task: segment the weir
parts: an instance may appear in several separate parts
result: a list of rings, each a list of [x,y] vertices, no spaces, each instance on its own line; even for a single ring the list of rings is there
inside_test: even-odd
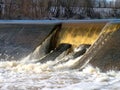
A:
[[[7,60],[20,60],[25,57],[28,56],[27,62],[28,60],[28,62],[33,59],[39,60],[36,62],[40,62],[45,63],[49,59],[56,59],[60,54],[66,50],[68,50],[67,54],[68,54],[75,51],[73,50],[81,45],[89,45],[90,47],[87,51],[83,51],[82,54],[84,54],[81,59],[80,59],[70,67],[73,69],[83,69],[87,64],[91,64],[95,67],[102,68],[100,69],[104,71],[114,69],[119,70],[120,60],[120,47],[119,49],[120,41],[119,43],[120,34],[119,36],[120,30],[120,24],[119,20],[97,20],[73,21],[75,20],[67,21],[53,21],[49,20],[51,21],[24,21],[25,22],[19,21],[0,21],[0,51],[1,55],[0,56],[0,60],[4,61]],[[78,53],[74,55],[76,56],[82,55]],[[62,44],[66,48],[61,48]]]
[[[75,67],[73,68],[78,68],[82,69],[83,68],[88,64],[90,64],[94,66],[94,67],[98,67],[99,68],[103,71],[114,70],[120,70],[120,39],[119,41],[120,37],[120,22],[111,22],[113,23],[108,23],[103,29],[97,40],[91,47],[87,53],[85,53],[85,55],[75,64],[74,65],[72,68]]]
[[[72,45],[74,48],[77,47],[82,44],[93,44],[99,35],[102,29],[106,24],[108,22],[84,22],[74,23],[70,22],[72,23],[63,23],[62,26],[61,30],[59,35],[58,44],[63,43],[67,43],[72,44]]]
[[[48,35],[52,33],[57,24],[33,24],[35,23],[31,24],[30,22],[30,24],[22,23],[14,23],[10,22],[12,23],[1,23],[0,26],[0,52],[1,54],[0,59],[3,60],[19,60],[23,58],[24,57],[25,57],[35,50],[35,48],[41,44],[45,39]]]

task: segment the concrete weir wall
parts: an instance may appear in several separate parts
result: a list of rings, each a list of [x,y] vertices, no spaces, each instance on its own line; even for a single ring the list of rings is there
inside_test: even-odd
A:
[[[24,57],[26,56],[35,50],[36,47],[40,45],[49,34],[53,31],[57,24],[45,24],[39,23],[41,24],[33,23],[18,23],[19,21],[16,23],[17,22],[12,23],[10,22],[6,22],[0,23],[0,60],[19,60]]]
[[[98,38],[90,48],[84,55],[72,68],[78,68],[83,69],[87,64],[91,64],[92,66],[100,68],[103,71],[116,70],[120,70],[120,39],[119,41],[120,37],[120,22],[111,22],[113,23],[108,23],[103,29],[100,34]]]
[[[74,64],[72,68],[79,68],[81,69],[89,63],[96,67],[100,68],[104,71],[112,69],[120,70],[120,50],[119,45],[120,47],[120,40],[119,42],[120,36],[120,20],[82,20],[84,21],[76,20],[60,20],[56,21],[48,20],[43,21],[35,20],[21,20],[14,20],[2,21],[1,19],[0,24],[0,60],[19,60],[31,54],[31,57],[36,56],[38,57],[35,58],[40,59],[39,54],[38,55],[34,55],[36,52],[44,55],[48,53],[58,47],[59,45],[64,44],[70,44],[72,47],[71,51],[73,50],[72,49],[81,46],[79,45],[90,44],[91,46],[89,49],[82,57],[78,62]]]

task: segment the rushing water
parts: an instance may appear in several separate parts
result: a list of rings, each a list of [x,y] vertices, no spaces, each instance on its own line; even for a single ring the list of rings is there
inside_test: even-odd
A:
[[[21,53],[26,51],[31,52],[29,49],[24,49],[27,47],[20,47],[14,46],[9,43],[4,42],[4,44],[1,44],[1,46],[0,50],[2,50],[0,54],[0,90],[119,90],[120,88],[120,71],[115,71],[113,70],[105,72],[101,72],[98,68],[90,66],[92,65],[87,65],[81,70],[72,68],[80,59],[83,56],[74,57],[74,56],[77,51],[78,53],[80,48],[75,48],[74,52],[73,52],[69,54],[67,52],[69,51],[65,51],[61,54],[54,60],[48,60],[48,61],[44,63],[39,63],[41,62],[36,59],[43,57],[47,54],[49,54],[44,51],[48,51],[47,50],[50,43],[51,35],[39,46],[38,46],[34,52],[28,55],[28,56],[21,60],[13,60],[9,60],[9,56],[12,59],[14,59],[14,57],[12,58],[10,53],[14,54],[13,55],[13,56],[17,56],[17,55],[22,58],[22,56],[19,56],[18,50]],[[12,21],[14,22],[9,21],[5,22],[0,21],[0,24],[13,24],[18,22],[16,21]],[[20,37],[24,36],[24,32],[22,34],[21,32],[16,34],[16,37],[19,33],[19,37]],[[16,39],[15,37],[13,38],[12,36],[15,34],[11,34],[10,36],[14,42],[14,38]],[[69,39],[65,39],[65,41],[68,41],[76,37],[72,37]],[[10,34],[6,31],[7,33],[5,34],[5,41],[7,36],[7,38],[9,38],[6,34]],[[37,21],[38,22],[35,21],[30,23],[40,23],[41,25],[41,22]],[[46,21],[43,23],[51,23],[51,21]],[[4,38],[4,36],[1,32],[1,36],[0,38]],[[52,23],[61,23],[57,21],[55,22]],[[21,43],[23,39],[18,39],[18,41],[21,40]],[[28,22],[24,22],[24,24],[28,24]],[[11,39],[7,39],[7,41],[10,41]],[[23,22],[19,21],[18,24]],[[52,51],[48,53],[51,53],[55,51]],[[90,31],[95,29],[95,28],[90,30]],[[86,39],[82,41],[86,41]],[[29,35],[27,34],[25,34],[25,35]],[[65,36],[67,36],[66,33]],[[32,41],[32,40],[33,39],[29,40]],[[1,41],[3,43],[2,39]],[[76,41],[79,42],[79,40]],[[62,43],[64,43],[63,40]],[[75,41],[74,39],[73,42]],[[35,62],[38,61],[37,63]]]
[[[26,58],[21,61],[6,61],[0,62],[0,90],[119,90],[120,86],[120,72],[118,71],[109,71],[105,73],[101,72],[98,68],[93,68],[93,67],[89,65],[85,67],[82,71],[76,70],[71,70],[70,68],[72,64],[81,58],[82,57],[79,57],[73,60],[71,56],[73,55],[69,55],[61,59],[64,63],[59,63],[57,59],[54,61],[49,61],[43,64],[39,63],[26,63],[25,60]],[[68,59],[69,57],[69,61],[67,61]]]
[[[40,64],[21,64],[23,63],[12,61],[14,62],[1,62],[0,65],[0,90],[118,90],[120,87],[120,72],[111,71],[106,73],[103,73],[96,69],[90,66],[87,67],[81,71],[75,70],[53,70],[46,68],[46,71],[45,69],[46,65],[44,66],[45,65],[41,66],[44,68],[41,68]]]

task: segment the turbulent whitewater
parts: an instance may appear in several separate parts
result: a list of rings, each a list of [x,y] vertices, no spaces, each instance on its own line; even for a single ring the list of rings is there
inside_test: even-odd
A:
[[[120,37],[120,24],[119,20],[99,20],[77,21],[16,21],[0,21],[0,90],[119,90],[120,88],[120,67],[119,69],[120,63],[120,47],[119,49],[120,43],[119,39]]]
[[[63,64],[59,64],[58,66],[53,67],[53,62],[47,62],[46,64],[42,64],[42,66],[40,63],[34,64],[32,63],[26,64],[19,61],[11,61],[1,62],[0,65],[0,89],[3,90],[95,90],[93,89],[102,90],[119,90],[120,86],[120,72],[118,71],[110,71],[105,73],[101,72],[100,72],[98,68],[94,68],[91,66],[86,66],[82,71],[76,70],[70,70],[66,67],[69,67],[73,61],[72,60],[68,62]]]

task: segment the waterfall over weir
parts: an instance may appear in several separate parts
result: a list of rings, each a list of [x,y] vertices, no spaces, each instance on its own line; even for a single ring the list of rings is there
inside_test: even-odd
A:
[[[70,61],[72,58],[72,63],[67,67],[70,69],[77,69],[81,70],[82,69],[88,64],[90,64],[101,69],[103,71],[114,69],[115,70],[120,70],[120,47],[119,49],[120,43],[119,39],[120,37],[120,24],[119,20],[101,20],[71,21],[35,21],[24,21],[24,22],[15,20],[17,21],[0,21],[0,60],[3,61],[10,61],[15,60],[19,61],[21,60],[25,62],[23,63],[46,63],[50,61],[52,62],[52,64],[53,68]]]

